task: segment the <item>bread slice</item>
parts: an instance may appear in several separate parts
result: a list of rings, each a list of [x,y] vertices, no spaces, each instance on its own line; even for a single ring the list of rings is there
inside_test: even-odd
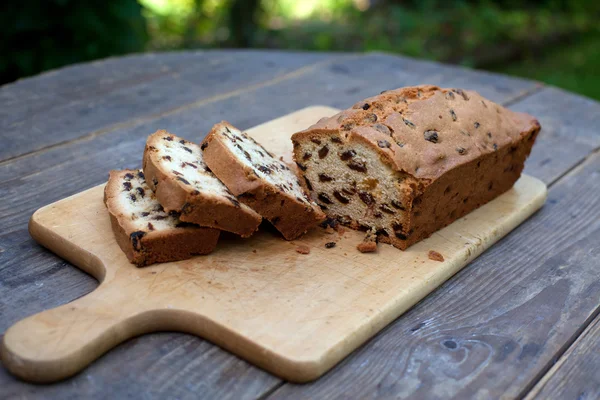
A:
[[[306,130],[293,135],[294,157],[312,194],[328,215],[353,228],[366,231],[375,230],[380,241],[405,249],[510,189],[519,177],[540,129],[538,121],[530,115],[513,112],[482,97],[474,92],[457,89],[443,89],[433,86],[418,86],[387,91],[355,104],[352,108],[320,121]]]
[[[326,217],[315,203],[311,201],[301,186],[297,177],[284,162],[277,159],[252,138],[224,121],[215,125],[201,145],[205,161],[214,174],[243,202],[255,210],[275,226],[287,240],[295,239],[320,223]]]
[[[216,245],[220,232],[216,229],[201,227],[180,221],[175,213],[167,213],[159,203],[152,191],[145,181],[143,172],[134,170],[110,171],[109,179],[104,191],[104,201],[110,215],[112,227],[117,242],[131,263],[135,264],[140,267],[159,262],[165,262],[186,259],[198,254],[207,254],[213,251]]]
[[[235,233],[244,237],[252,235],[257,229],[262,220],[261,216],[247,206],[241,203],[211,171],[203,160],[202,152],[199,146],[176,136],[164,130],[160,130],[148,137],[143,159],[143,169],[149,186],[155,191],[157,199],[167,212],[174,211],[180,213],[180,220]]]

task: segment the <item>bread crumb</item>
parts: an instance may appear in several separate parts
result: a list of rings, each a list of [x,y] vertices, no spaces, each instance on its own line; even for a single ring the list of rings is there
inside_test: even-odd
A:
[[[371,228],[366,234],[363,240],[363,242],[357,245],[357,248],[361,253],[374,252],[377,250],[377,237],[375,229]]]
[[[443,255],[436,251],[432,250],[430,250],[428,254],[428,257],[430,260],[442,262],[444,261],[444,259]]]
[[[257,252],[255,249],[251,251],[254,253],[258,253]]]
[[[342,236],[346,231],[346,229],[340,224],[338,224],[335,228],[335,229],[340,236]]]
[[[296,252],[302,254],[308,254],[310,253],[310,249],[308,246],[304,245],[300,245],[295,248]]]
[[[363,241],[357,245],[357,249],[362,253],[375,252],[377,249],[377,243],[374,241]]]
[[[280,161],[284,161],[283,156],[280,156],[279,159]]]
[[[327,226],[326,230],[325,228],[325,233],[329,234],[333,234],[335,232],[333,228],[329,226]]]

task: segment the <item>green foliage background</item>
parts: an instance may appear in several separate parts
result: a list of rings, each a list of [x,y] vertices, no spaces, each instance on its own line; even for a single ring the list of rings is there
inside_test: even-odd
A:
[[[257,47],[325,51],[386,51],[539,79],[600,100],[600,1],[596,0],[352,0],[104,0],[23,0],[13,3],[0,14],[0,32],[1,36],[0,83],[71,63],[140,51],[164,51],[187,48]]]
[[[148,38],[145,19],[142,15],[142,6],[135,0],[21,0],[4,2],[0,14],[0,53],[0,82],[6,82],[46,70],[77,62],[140,51],[144,50]]]

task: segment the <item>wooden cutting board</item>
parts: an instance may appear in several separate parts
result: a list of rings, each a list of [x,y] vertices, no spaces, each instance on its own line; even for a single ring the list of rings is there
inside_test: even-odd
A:
[[[214,253],[179,262],[159,264],[139,269],[130,264],[114,240],[108,215],[102,200],[103,184],[40,209],[30,219],[30,233],[41,244],[95,277],[101,282],[95,291],[66,305],[34,315],[17,323],[6,332],[1,348],[2,361],[11,372],[24,379],[39,382],[51,382],[77,373],[102,354],[128,338],[154,331],[181,331],[199,335],[285,379],[298,382],[310,381],[320,376],[355,349],[458,271],[542,206],[546,197],[546,186],[534,177],[522,176],[513,189],[404,252],[387,245],[380,245],[377,253],[362,254],[354,247],[363,239],[363,233],[348,230],[342,236],[319,229],[298,240],[287,242],[273,232],[263,231],[249,239],[223,238]],[[249,133],[273,152],[291,160],[291,134],[338,110],[326,107],[311,107],[251,129]],[[429,249],[441,253],[446,260],[442,262],[427,259]],[[303,255],[294,251],[298,245],[310,246],[310,254]],[[338,242],[333,249],[324,248],[326,242]]]

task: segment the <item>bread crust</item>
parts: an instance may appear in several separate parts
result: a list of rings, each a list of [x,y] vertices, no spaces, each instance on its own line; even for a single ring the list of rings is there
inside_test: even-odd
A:
[[[196,255],[208,254],[215,249],[219,237],[220,231],[216,229],[194,226],[174,227],[169,229],[148,231],[139,229],[128,214],[118,202],[118,197],[123,189],[124,174],[138,174],[140,171],[130,170],[110,171],[109,179],[104,191],[104,201],[110,216],[112,229],[118,244],[130,262],[139,267],[146,266],[158,262],[166,262],[186,259]],[[153,196],[150,192],[145,196]]]
[[[157,149],[161,146],[161,141],[165,137],[172,137],[172,141],[181,141],[184,140],[164,130],[159,130],[148,138],[143,157],[143,168],[149,185],[156,194],[157,199],[167,212],[173,211],[181,214],[179,218],[184,221],[235,233],[243,237],[249,237],[257,230],[262,220],[261,216],[248,207],[243,207],[231,193],[225,196],[216,195],[195,189],[193,186],[180,179],[161,164]],[[186,141],[189,147],[197,146]]]
[[[312,165],[303,160],[308,142],[329,143],[334,141],[347,149],[359,145],[372,151],[380,162],[392,171],[402,197],[403,223],[395,226],[393,232],[377,229],[378,240],[405,249],[510,189],[519,177],[540,129],[540,123],[531,115],[510,111],[484,98],[474,92],[458,89],[441,89],[435,86],[424,85],[388,91],[357,103],[351,108],[328,118],[324,118],[306,130],[293,135],[294,158],[305,178]],[[362,225],[355,220],[341,219],[343,223],[354,229],[368,230],[372,227]],[[329,212],[329,217],[340,217]],[[377,198],[371,198],[378,207]]]
[[[205,162],[213,172],[239,199],[272,223],[286,240],[293,240],[315,227],[326,218],[324,213],[312,202],[308,198],[295,174],[290,173],[294,180],[290,185],[297,185],[302,197],[294,196],[292,192],[284,190],[272,183],[258,176],[254,169],[240,160],[224,142],[229,139],[219,133],[226,129],[237,134],[242,135],[241,131],[224,121],[215,125],[202,144],[202,148]],[[274,163],[279,163],[289,170],[287,166],[272,156],[261,146],[245,135],[243,140],[250,140],[267,154]]]
[[[387,91],[359,102],[352,107],[328,118],[324,118],[309,128],[292,136],[293,141],[317,139],[337,134],[344,141],[351,137],[360,138],[372,145],[395,171],[403,172],[423,182],[435,180],[455,167],[496,151],[507,144],[519,142],[522,135],[540,127],[539,122],[531,115],[511,111],[484,98],[475,92],[461,89],[443,89],[430,84]],[[449,131],[461,131],[462,135],[445,135]],[[299,157],[295,161],[301,163]]]
[[[494,156],[484,155],[463,165],[457,167],[437,179],[425,188],[420,196],[415,198],[411,208],[409,229],[397,237],[378,236],[378,240],[384,243],[388,243],[403,250],[428,237],[436,231],[446,226],[492,200],[510,189],[518,179],[524,167],[524,163],[531,150],[535,137],[539,131],[531,130],[533,137],[512,151],[513,146],[509,144],[500,149]],[[476,176],[472,171],[478,171]],[[503,171],[499,175],[496,171]]]

